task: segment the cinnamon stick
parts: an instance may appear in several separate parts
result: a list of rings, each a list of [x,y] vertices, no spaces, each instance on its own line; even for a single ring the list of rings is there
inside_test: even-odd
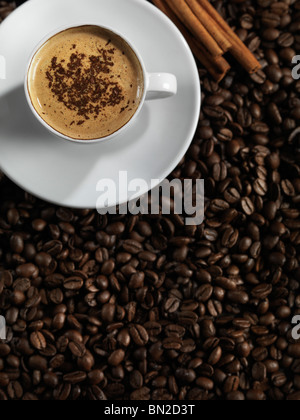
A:
[[[231,67],[224,57],[220,56],[221,57],[213,57],[205,51],[201,45],[196,42],[194,55],[198,58],[201,63],[218,83],[222,81],[229,71],[230,71]]]
[[[210,53],[214,57],[222,56],[224,52],[207,30],[194,14],[193,12],[185,1],[186,0],[165,0],[168,5],[179,18],[188,28],[192,33]]]
[[[225,32],[215,20],[211,16],[205,9],[201,7],[197,0],[185,0],[190,7],[193,12],[199,20],[216,41],[222,49],[225,54],[232,46],[232,44],[226,36]]]
[[[214,21],[218,23],[219,27],[223,30],[228,41],[232,43],[232,47],[230,49],[231,54],[235,57],[238,62],[251,74],[255,73],[262,68],[259,62],[246,46],[234,32],[208,0],[197,0],[198,4],[212,17]]]
[[[175,14],[166,3],[164,0],[153,0],[153,3],[164,13],[168,16],[179,29],[189,45],[192,51],[195,56],[208,71],[217,82],[221,82],[230,69],[229,63],[222,57],[213,57],[197,42],[187,30]]]

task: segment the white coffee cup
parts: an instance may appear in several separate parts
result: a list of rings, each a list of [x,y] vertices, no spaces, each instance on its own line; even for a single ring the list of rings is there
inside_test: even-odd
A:
[[[40,123],[45,127],[53,134],[61,138],[72,142],[84,144],[92,144],[109,140],[119,135],[132,126],[135,122],[146,100],[165,99],[177,94],[177,80],[174,74],[166,73],[147,73],[144,62],[140,54],[134,46],[121,34],[106,26],[84,23],[63,27],[44,37],[34,50],[29,60],[26,72],[25,81],[25,93],[28,104],[33,113]],[[140,104],[132,118],[121,128],[113,133],[105,137],[90,140],[78,139],[74,139],[63,134],[53,128],[42,118],[33,105],[30,95],[29,88],[29,81],[28,79],[31,67],[34,61],[35,56],[44,45],[48,41],[53,37],[58,34],[69,29],[75,28],[89,25],[110,31],[124,40],[132,50],[138,59],[143,73],[144,91],[141,99]]]

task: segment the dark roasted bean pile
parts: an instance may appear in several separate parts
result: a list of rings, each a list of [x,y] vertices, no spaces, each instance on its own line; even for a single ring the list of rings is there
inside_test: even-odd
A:
[[[195,141],[171,177],[180,178],[205,178],[206,194],[205,222],[200,227],[186,227],[180,216],[99,216],[96,211],[74,211],[53,206],[32,197],[4,179],[0,185],[0,313],[6,317],[9,329],[7,342],[0,344],[0,400],[190,400],[300,400],[300,343],[292,339],[292,318],[300,313],[300,82],[292,78],[291,60],[300,50],[300,2],[293,0],[275,1],[271,0],[223,1],[214,3],[262,63],[263,71],[250,77],[235,64],[231,72],[219,86],[201,69],[203,105]],[[10,10],[5,3],[0,2],[0,22]]]
[[[15,8],[15,3],[11,2],[0,1],[0,24]]]

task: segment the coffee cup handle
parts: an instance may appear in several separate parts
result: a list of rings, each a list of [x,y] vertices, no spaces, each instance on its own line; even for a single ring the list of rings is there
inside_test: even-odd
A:
[[[147,87],[146,100],[151,100],[168,98],[173,96],[177,94],[177,80],[175,75],[167,73],[147,73]]]

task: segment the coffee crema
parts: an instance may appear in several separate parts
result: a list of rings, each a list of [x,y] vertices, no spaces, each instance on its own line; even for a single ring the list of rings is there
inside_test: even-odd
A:
[[[31,63],[28,74],[28,89],[31,101],[35,109],[42,119],[51,127],[60,133],[71,138],[79,140],[91,140],[106,137],[116,132],[130,121],[139,107],[144,91],[144,81],[143,72],[139,59],[124,39],[109,30],[96,26],[87,25],[68,29],[57,34],[51,38],[37,51]]]

